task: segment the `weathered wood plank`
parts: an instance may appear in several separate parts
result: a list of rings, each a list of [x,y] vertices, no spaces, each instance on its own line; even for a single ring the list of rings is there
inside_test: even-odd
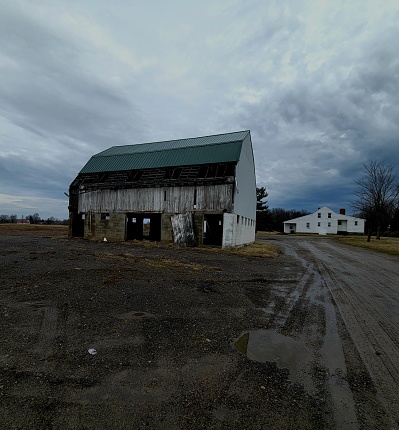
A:
[[[183,213],[196,210],[219,211],[232,211],[232,198],[233,188],[232,184],[191,187],[167,187],[128,189],[110,190],[100,190],[82,193],[79,196],[79,212],[132,212],[136,211],[149,212],[151,211],[173,213]]]

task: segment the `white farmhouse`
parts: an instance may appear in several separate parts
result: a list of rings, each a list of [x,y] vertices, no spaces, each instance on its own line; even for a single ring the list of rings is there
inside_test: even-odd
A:
[[[365,221],[364,219],[349,216],[345,214],[345,209],[340,209],[340,213],[336,213],[326,206],[323,206],[314,213],[297,218],[285,221],[284,223],[284,233],[304,233],[327,234],[336,234],[355,233],[360,234],[364,233]]]

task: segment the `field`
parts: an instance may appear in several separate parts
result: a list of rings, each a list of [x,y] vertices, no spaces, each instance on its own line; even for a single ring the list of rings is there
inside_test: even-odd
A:
[[[374,237],[372,237],[370,242],[367,242],[367,236],[343,236],[338,238],[339,242],[348,245],[352,246],[359,247],[384,253],[392,255],[399,255],[399,238],[382,237],[378,240]]]
[[[50,237],[67,238],[68,232],[68,226],[60,225],[46,225],[14,224],[8,223],[6,224],[0,224],[0,236],[35,236],[44,237],[42,236]]]

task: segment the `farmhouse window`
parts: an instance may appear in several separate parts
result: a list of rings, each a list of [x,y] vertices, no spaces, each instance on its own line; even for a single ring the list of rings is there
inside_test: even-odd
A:
[[[328,218],[331,218],[331,213],[328,213]]]
[[[101,220],[109,220],[110,216],[110,214],[108,213],[101,213]]]
[[[310,223],[306,223],[306,228],[310,228]]]
[[[358,225],[358,221],[356,221],[354,223],[356,227]]]
[[[318,218],[321,218],[321,213],[318,213]]]
[[[320,221],[319,223],[318,221],[318,227],[322,226],[321,225]]]
[[[328,222],[328,227],[331,227],[331,222]]]

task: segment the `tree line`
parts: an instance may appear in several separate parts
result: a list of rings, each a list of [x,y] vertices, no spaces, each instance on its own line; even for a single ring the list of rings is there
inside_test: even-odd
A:
[[[270,209],[269,208],[265,199],[269,196],[265,187],[260,187],[256,188],[257,196],[256,225],[256,229],[259,231],[274,231],[283,232],[283,222],[295,218],[309,214],[310,212],[303,210],[297,210],[293,209],[287,210],[279,207]]]
[[[60,220],[55,217],[50,217],[46,219],[42,219],[38,213],[33,213],[35,214],[19,217],[15,214],[0,214],[0,223],[16,223],[21,219],[32,224],[63,225],[68,225],[68,219]]]
[[[372,160],[363,164],[361,177],[355,180],[354,193],[355,199],[350,203],[355,212],[355,216],[366,220],[366,224],[367,240],[370,241],[373,235],[379,240],[382,235],[399,237],[399,180],[396,166],[388,162],[375,160]],[[269,209],[266,199],[268,195],[267,191],[265,187],[256,188],[257,196],[256,227],[258,231],[276,231],[283,232],[283,222],[298,217],[311,213],[303,210],[286,210],[282,208],[275,208]]]

